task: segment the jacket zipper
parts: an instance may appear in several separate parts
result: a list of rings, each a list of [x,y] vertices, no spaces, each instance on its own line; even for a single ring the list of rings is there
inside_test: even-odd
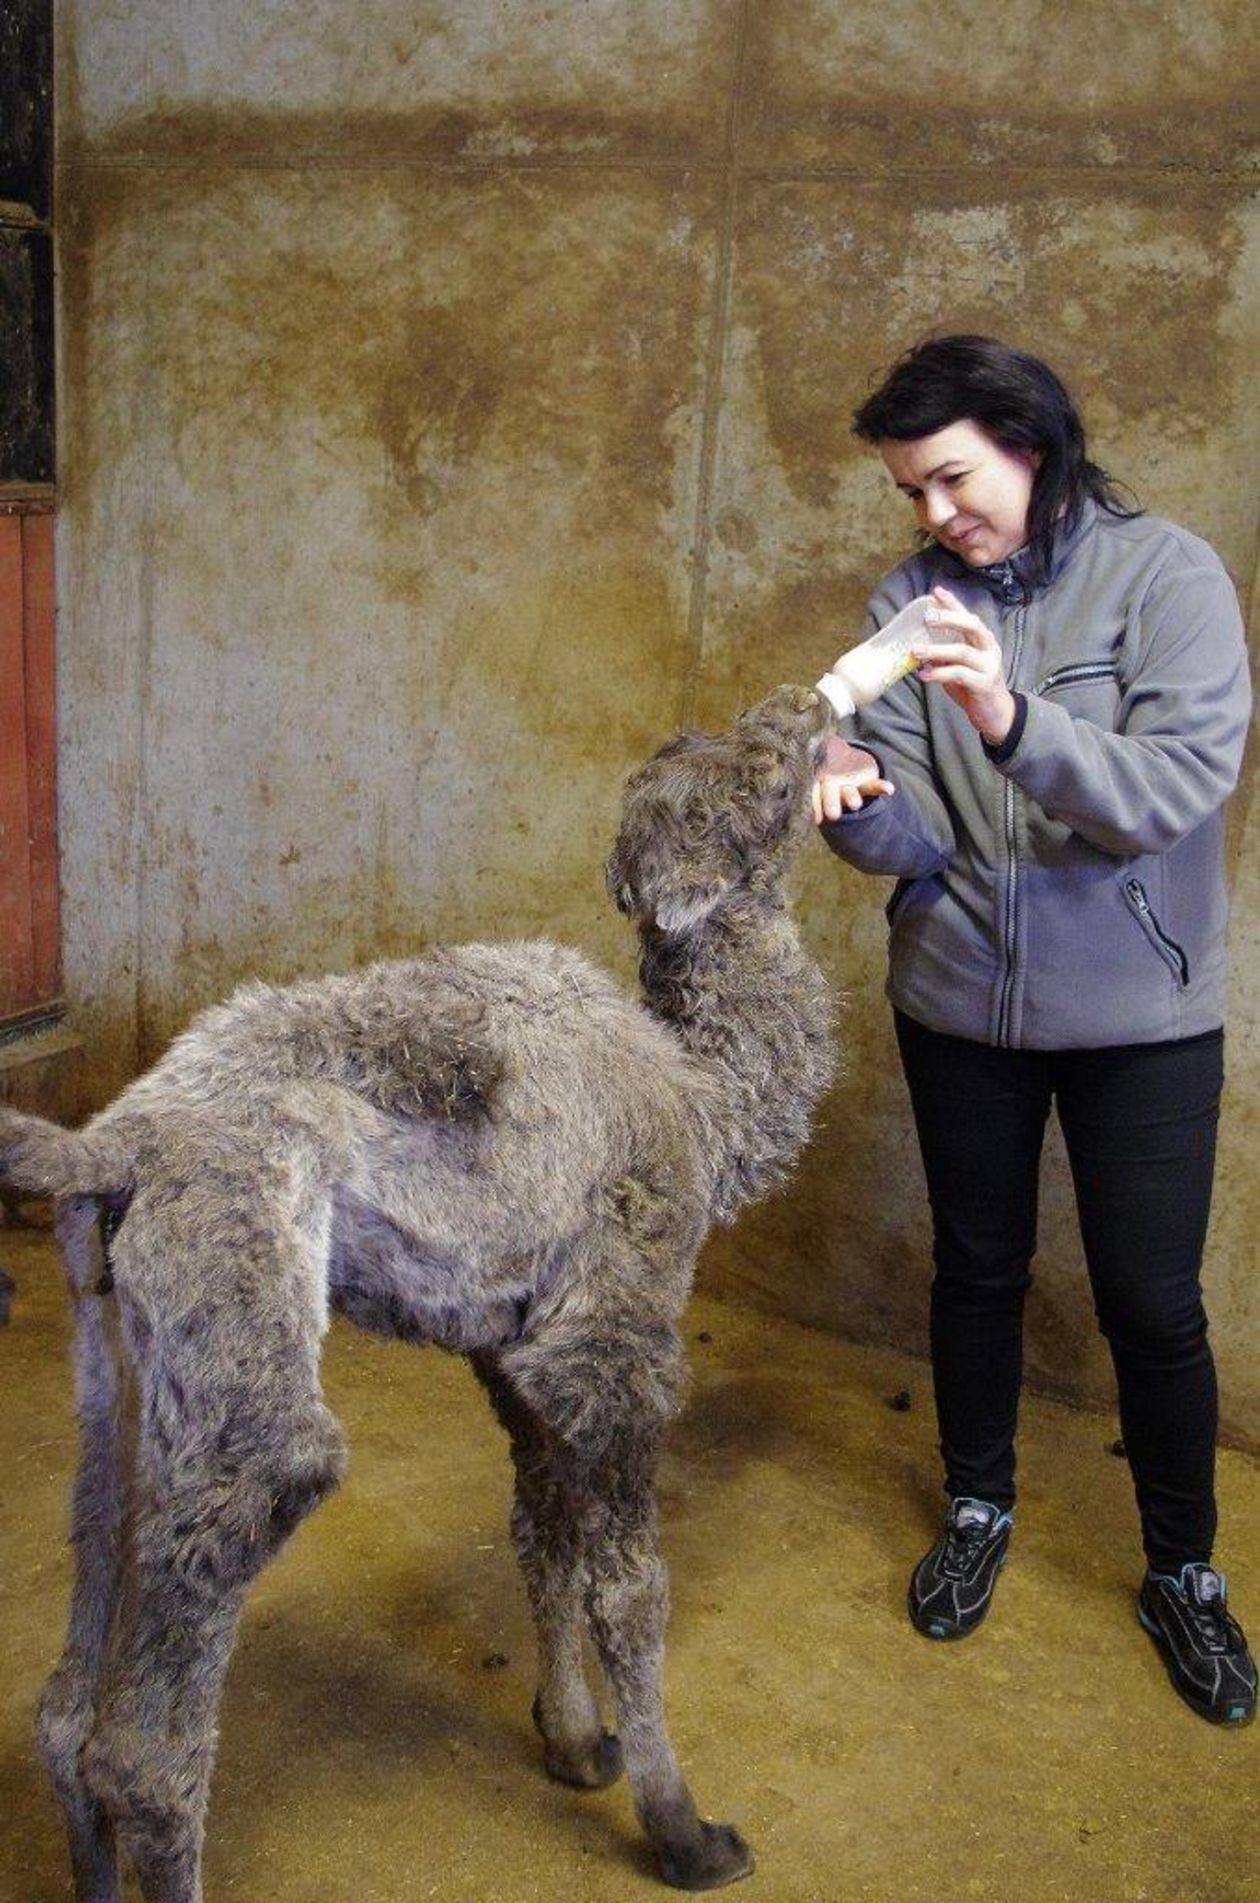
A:
[[[1007,862],[1007,878],[1003,926],[1003,944],[1005,963],[999,1006],[998,1044],[1006,1047],[1010,1042],[1010,1021],[1018,931],[1016,794],[1013,782],[1009,779],[1004,782],[1003,822]],[[1026,603],[1022,602],[1015,611],[1013,648],[1006,678],[1008,685],[1015,680],[1021,655],[1027,614]]]
[[[1177,977],[1183,988],[1189,985],[1188,960],[1183,948],[1164,933],[1151,907],[1143,885],[1135,877],[1125,881],[1124,888],[1126,899],[1153,944]]]

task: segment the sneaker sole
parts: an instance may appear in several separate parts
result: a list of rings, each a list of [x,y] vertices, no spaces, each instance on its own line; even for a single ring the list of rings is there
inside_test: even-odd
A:
[[[1193,1696],[1178,1679],[1170,1650],[1157,1623],[1150,1618],[1139,1600],[1137,1607],[1138,1620],[1154,1642],[1174,1690],[1186,1705],[1197,1715],[1209,1722],[1227,1727],[1240,1728],[1252,1722],[1255,1714],[1254,1706],[1235,1705],[1220,1711]]]

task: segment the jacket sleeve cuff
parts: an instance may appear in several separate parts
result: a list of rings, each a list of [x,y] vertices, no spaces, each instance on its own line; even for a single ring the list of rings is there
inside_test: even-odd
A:
[[[894,794],[868,798],[860,809],[845,812],[838,821],[824,821],[819,829],[826,845],[838,856],[862,871],[916,878],[939,872],[949,862],[952,852],[926,837],[917,808],[901,787]]]
[[[982,739],[983,750],[990,761],[997,765],[1003,765],[1013,756],[1020,743],[1028,717],[1028,701],[1024,693],[1016,691],[1013,696],[1016,711],[1010,728],[1004,739],[998,743],[991,743]]]

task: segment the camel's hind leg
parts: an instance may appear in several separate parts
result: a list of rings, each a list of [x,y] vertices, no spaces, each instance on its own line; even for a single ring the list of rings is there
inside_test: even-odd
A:
[[[119,1893],[114,1833],[110,1816],[83,1783],[80,1754],[93,1726],[103,1655],[117,1604],[127,1492],[126,1412],[114,1306],[93,1292],[104,1263],[96,1245],[96,1204],[77,1199],[58,1208],[56,1231],[78,1306],[75,1357],[81,1457],[73,1493],[72,1519],[75,1571],[68,1635],[61,1660],[44,1689],[39,1716],[39,1747],[56,1789],[67,1827],[76,1896],[83,1903],[116,1903]]]
[[[207,1594],[180,1576],[169,1551],[179,1532],[179,1511],[166,1506],[147,1512],[135,1526],[136,1547],[122,1602],[95,1727],[82,1756],[83,1775],[95,1800],[109,1816],[139,1881],[144,1903],[201,1903],[200,1859],[219,1696],[232,1648],[244,1589]]]
[[[201,1903],[200,1858],[219,1700],[246,1586],[301,1518],[337,1483],[344,1463],[341,1434],[318,1394],[317,1353],[322,1317],[322,1261],[291,1221],[272,1220],[249,1199],[249,1184],[218,1180],[209,1200],[204,1179],[185,1199],[176,1188],[152,1216],[134,1204],[116,1242],[116,1294],[139,1402],[116,1602],[97,1677],[91,1727],[78,1758],[83,1794],[111,1824],[136,1872],[145,1903]],[[113,1889],[80,1892],[85,1903],[113,1903]]]
[[[145,1903],[201,1903],[200,1859],[219,1701],[246,1586],[301,1518],[335,1485],[342,1467],[340,1438],[335,1425],[313,1396],[303,1409],[286,1406],[263,1423],[256,1398],[233,1394],[229,1382],[228,1405],[268,1432],[256,1447],[206,1459],[187,1447],[177,1450],[179,1472],[157,1485],[140,1480],[121,1595],[102,1673],[94,1727],[82,1756],[83,1780],[113,1821],[122,1847],[134,1865]]]
[[[619,1775],[623,1762],[617,1738],[602,1728],[598,1707],[583,1667],[585,1563],[581,1532],[554,1467],[543,1425],[487,1352],[470,1357],[510,1438],[516,1481],[511,1530],[534,1617],[540,1677],[532,1714],[544,1741],[545,1769],[560,1782],[588,1789],[604,1787]]]

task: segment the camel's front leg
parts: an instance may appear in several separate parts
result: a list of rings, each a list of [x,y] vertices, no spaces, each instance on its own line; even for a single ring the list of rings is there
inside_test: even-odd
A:
[[[559,1302],[551,1325],[542,1320],[500,1355],[502,1370],[543,1434],[559,1508],[580,1544],[580,1561],[568,1564],[567,1579],[583,1577],[590,1630],[615,1698],[620,1743],[638,1814],[656,1850],[666,1881],[688,1889],[713,1889],[750,1873],[754,1860],[735,1828],[699,1819],[665,1728],[662,1669],[669,1588],[659,1544],[654,1486],[664,1425],[677,1403],[683,1367],[674,1303],[689,1281],[689,1261],[670,1232],[670,1208],[663,1200],[625,1200],[617,1215],[568,1252],[571,1300]],[[631,1216],[639,1220],[638,1234],[625,1233]]]
[[[623,1767],[618,1739],[603,1729],[598,1707],[587,1679],[582,1658],[584,1561],[581,1533],[552,1464],[546,1432],[536,1415],[502,1374],[492,1355],[478,1354],[471,1359],[510,1438],[516,1478],[511,1531],[527,1589],[536,1632],[539,1678],[532,1714],[543,1739],[547,1773],[558,1781],[584,1789],[600,1788],[614,1781]]]
[[[587,1503],[588,1613],[600,1658],[615,1695],[621,1741],[637,1813],[657,1853],[665,1880],[678,1887],[695,1890],[714,1889],[751,1873],[755,1863],[748,1847],[734,1826],[700,1820],[666,1730],[663,1688],[664,1640],[668,1611],[668,1576],[660,1549],[652,1484],[656,1450],[634,1429],[611,1449],[606,1488]]]

